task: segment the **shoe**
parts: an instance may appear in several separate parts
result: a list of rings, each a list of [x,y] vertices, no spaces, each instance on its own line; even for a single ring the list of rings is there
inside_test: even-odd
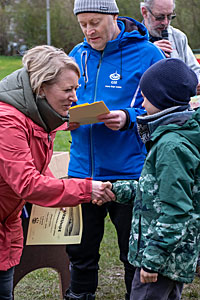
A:
[[[66,292],[65,297],[64,295],[64,300],[71,300],[75,299],[79,300],[77,299],[82,300],[95,300],[95,294],[88,293],[76,294],[71,291],[68,289]]]

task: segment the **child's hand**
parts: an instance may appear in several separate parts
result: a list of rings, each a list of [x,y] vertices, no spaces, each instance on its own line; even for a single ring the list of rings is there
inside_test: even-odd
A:
[[[145,271],[142,269],[141,268],[140,275],[140,279],[141,283],[148,283],[155,282],[157,281],[158,273],[149,273]]]
[[[115,201],[115,196],[113,192],[111,191],[112,185],[108,180],[107,182],[95,181],[93,179],[92,184],[92,203],[100,206],[105,203],[111,201]]]

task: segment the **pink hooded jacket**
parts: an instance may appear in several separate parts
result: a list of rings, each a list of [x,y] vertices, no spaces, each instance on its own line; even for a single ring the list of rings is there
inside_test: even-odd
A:
[[[17,109],[9,104],[0,102],[0,270],[6,270],[19,263],[23,246],[23,234],[20,217],[22,208],[26,201],[32,203],[43,206],[58,207],[75,206],[82,203],[86,203],[91,201],[92,184],[91,180],[83,179],[56,179],[49,170],[48,165],[51,159],[53,150],[53,141],[55,137],[56,131],[48,133],[41,127],[35,123],[28,117]]]

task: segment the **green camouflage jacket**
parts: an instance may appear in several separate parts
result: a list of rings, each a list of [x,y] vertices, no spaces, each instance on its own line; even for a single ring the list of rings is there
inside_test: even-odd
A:
[[[200,152],[200,108],[185,124],[181,126],[173,124],[163,125],[156,128],[151,137],[151,146],[146,159],[139,182],[133,181],[118,181],[113,184],[113,190],[116,195],[118,202],[124,203],[134,201],[133,215],[129,251],[129,259],[130,263],[137,267],[144,267],[148,269],[159,273],[174,280],[187,283],[192,282],[200,249]]]

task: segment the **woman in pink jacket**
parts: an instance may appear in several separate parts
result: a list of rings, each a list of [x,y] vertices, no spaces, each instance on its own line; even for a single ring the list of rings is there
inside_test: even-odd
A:
[[[14,266],[19,264],[23,246],[23,234],[20,215],[26,201],[32,203],[43,206],[56,207],[75,206],[84,202],[91,202],[99,204],[111,200],[114,196],[110,190],[112,184],[86,179],[56,179],[49,170],[48,165],[51,159],[53,150],[53,142],[58,126],[67,129],[68,111],[72,103],[77,101],[76,94],[80,73],[77,64],[62,51],[51,46],[37,46],[27,52],[23,58],[23,67],[5,78],[0,83],[0,210],[0,299],[12,300],[13,276]],[[69,129],[76,128],[76,124],[70,124]]]

